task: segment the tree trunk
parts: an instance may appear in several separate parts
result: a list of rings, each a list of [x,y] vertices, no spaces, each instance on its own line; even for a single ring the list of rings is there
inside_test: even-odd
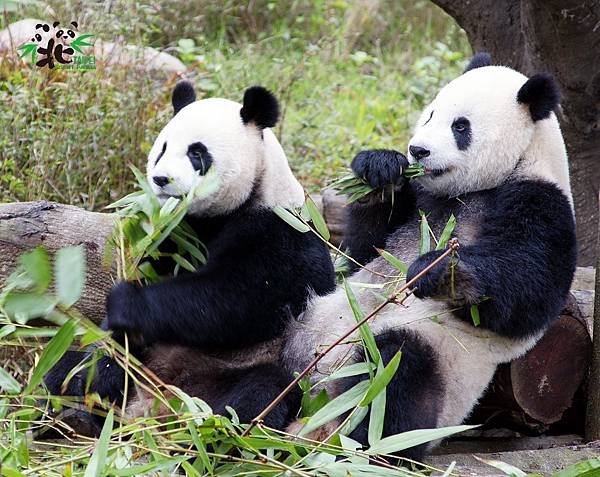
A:
[[[595,244],[598,227],[598,191],[600,184],[600,20],[600,3],[596,0],[457,0],[431,0],[454,18],[466,32],[474,51],[488,51],[496,64],[508,65],[528,75],[540,72],[549,72],[553,74],[561,87],[562,99],[559,117],[570,157],[570,168],[576,214],[579,251],[579,266],[595,265]]]
[[[587,440],[591,441],[600,440],[600,226],[598,232],[598,262],[596,268],[595,291],[595,295],[593,317],[593,330],[594,335],[593,350],[593,356],[590,368],[590,373],[587,397],[588,397],[585,435]]]

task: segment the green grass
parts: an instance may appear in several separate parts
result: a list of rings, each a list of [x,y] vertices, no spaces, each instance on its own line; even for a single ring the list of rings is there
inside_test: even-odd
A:
[[[111,2],[110,11],[103,2],[50,1],[42,3],[26,4],[4,16],[2,24],[28,16],[69,21],[76,11],[83,30],[111,42],[123,36],[128,42],[153,46],[176,54],[189,65],[189,76],[195,81],[200,96],[223,96],[240,101],[245,88],[258,83],[273,89],[283,104],[283,117],[275,130],[301,183],[314,192],[334,178],[361,148],[388,147],[404,151],[416,116],[440,87],[459,73],[469,50],[465,37],[452,20],[427,1],[382,0],[378,2],[308,1],[253,2],[254,10],[234,1],[164,2]],[[87,72],[51,72],[29,67],[7,56],[0,66],[0,159],[0,201],[48,199],[98,209],[131,191],[134,180],[128,165],[144,168],[146,155],[158,131],[171,117],[169,94],[177,78],[153,76],[135,69],[101,68]],[[57,14],[50,18],[43,11],[48,3]],[[374,11],[364,5],[377,5]]]

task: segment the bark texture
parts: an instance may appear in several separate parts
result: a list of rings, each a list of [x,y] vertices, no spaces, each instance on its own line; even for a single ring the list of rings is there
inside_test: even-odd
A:
[[[595,245],[598,226],[598,192],[600,185],[600,32],[600,1],[591,0],[431,0],[457,21],[466,32],[474,51],[488,51],[496,64],[508,65],[528,75],[540,72],[552,73],[560,85],[563,99],[559,117],[569,153],[571,177],[577,220],[577,229],[579,245],[579,266],[595,265]]]
[[[111,233],[113,225],[113,216],[108,214],[89,212],[76,207],[43,201],[35,202],[0,204],[0,288],[5,279],[14,269],[21,254],[29,249],[42,245],[51,253],[63,247],[71,245],[83,245],[86,251],[87,267],[86,282],[82,297],[75,307],[87,317],[99,323],[104,316],[104,304],[107,293],[113,282],[109,271],[102,265],[105,242]]]
[[[595,295],[593,317],[594,340],[593,345],[593,355],[590,370],[589,384],[587,396],[587,410],[585,434],[587,440],[591,441],[600,440],[600,225],[598,231],[598,262],[596,267],[595,288]]]

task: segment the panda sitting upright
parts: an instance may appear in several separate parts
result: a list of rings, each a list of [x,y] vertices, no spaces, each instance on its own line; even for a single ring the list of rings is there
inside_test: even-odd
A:
[[[476,54],[463,75],[448,84],[422,113],[409,144],[409,160],[397,152],[386,150],[362,151],[352,162],[353,171],[378,190],[350,208],[345,243],[354,257],[368,264],[349,279],[357,300],[365,315],[381,304],[381,295],[360,284],[383,284],[398,273],[392,265],[377,255],[376,247],[384,248],[409,265],[407,281],[429,266],[443,251],[430,251],[419,256],[420,211],[424,212],[437,238],[452,214],[457,218],[454,233],[460,244],[453,272],[448,257],[415,283],[414,293],[403,306],[388,304],[370,323],[385,364],[401,349],[403,355],[397,373],[387,387],[384,437],[417,428],[434,428],[461,424],[486,389],[498,364],[517,358],[533,346],[560,312],[568,293],[576,264],[576,242],[566,151],[554,109],[558,104],[558,90],[552,78],[543,74],[528,78],[510,68],[490,65],[489,54]],[[283,361],[291,372],[305,368],[315,351],[331,343],[356,323],[343,288],[329,295],[314,298],[298,321],[290,322]],[[336,347],[319,363],[314,378],[321,378],[349,361],[363,361],[353,338]],[[336,396],[367,377],[363,375],[325,384],[330,395]],[[401,174],[410,162],[424,165],[427,174],[409,183]],[[367,418],[351,433],[351,437],[367,445],[368,427]],[[421,459],[426,449],[422,446],[404,451],[406,458]],[[479,305],[480,324],[475,325],[470,314],[471,305]],[[395,184],[394,191],[382,196],[382,185]],[[334,426],[329,425],[316,434],[323,438]],[[292,424],[289,432],[297,432],[300,422]]]
[[[204,399],[222,413],[226,405],[234,407],[243,423],[255,416],[288,381],[288,375],[272,362],[269,346],[260,345],[281,335],[289,317],[298,315],[304,308],[310,294],[323,295],[335,287],[333,267],[326,245],[316,235],[295,230],[273,212],[275,206],[290,208],[302,206],[304,199],[303,189],[291,172],[282,148],[271,130],[278,118],[278,103],[274,96],[261,86],[245,90],[243,105],[226,99],[212,98],[197,101],[191,83],[184,81],[176,85],[172,97],[175,115],[159,134],[148,156],[147,178],[160,201],[187,193],[211,169],[215,169],[218,188],[208,196],[192,203],[186,219],[207,249],[207,263],[194,273],[185,273],[146,287],[123,281],[114,287],[107,300],[107,317],[102,327],[141,338],[144,349],[141,357],[146,365],[164,380]],[[90,390],[111,401],[121,402],[123,389],[123,371],[107,358],[102,358]],[[64,377],[83,357],[78,353],[68,353],[45,379],[51,393],[59,394]],[[72,379],[65,394],[84,395],[85,375],[81,373]],[[280,409],[270,424],[281,426],[288,417],[288,409]]]

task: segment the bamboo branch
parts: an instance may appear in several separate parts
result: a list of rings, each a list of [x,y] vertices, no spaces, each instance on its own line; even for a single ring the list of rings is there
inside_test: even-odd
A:
[[[350,336],[363,325],[377,314],[390,303],[397,303],[397,298],[411,287],[418,280],[425,275],[434,267],[444,259],[459,248],[458,240],[454,238],[449,241],[449,245],[445,252],[404,285],[401,289],[391,295],[366,316],[314,358],[297,376],[264,410],[257,415],[243,433],[242,436],[247,436],[257,424],[263,421],[266,416],[298,385],[299,381],[303,378],[334,348],[340,344]],[[405,300],[408,294],[401,301]]]

